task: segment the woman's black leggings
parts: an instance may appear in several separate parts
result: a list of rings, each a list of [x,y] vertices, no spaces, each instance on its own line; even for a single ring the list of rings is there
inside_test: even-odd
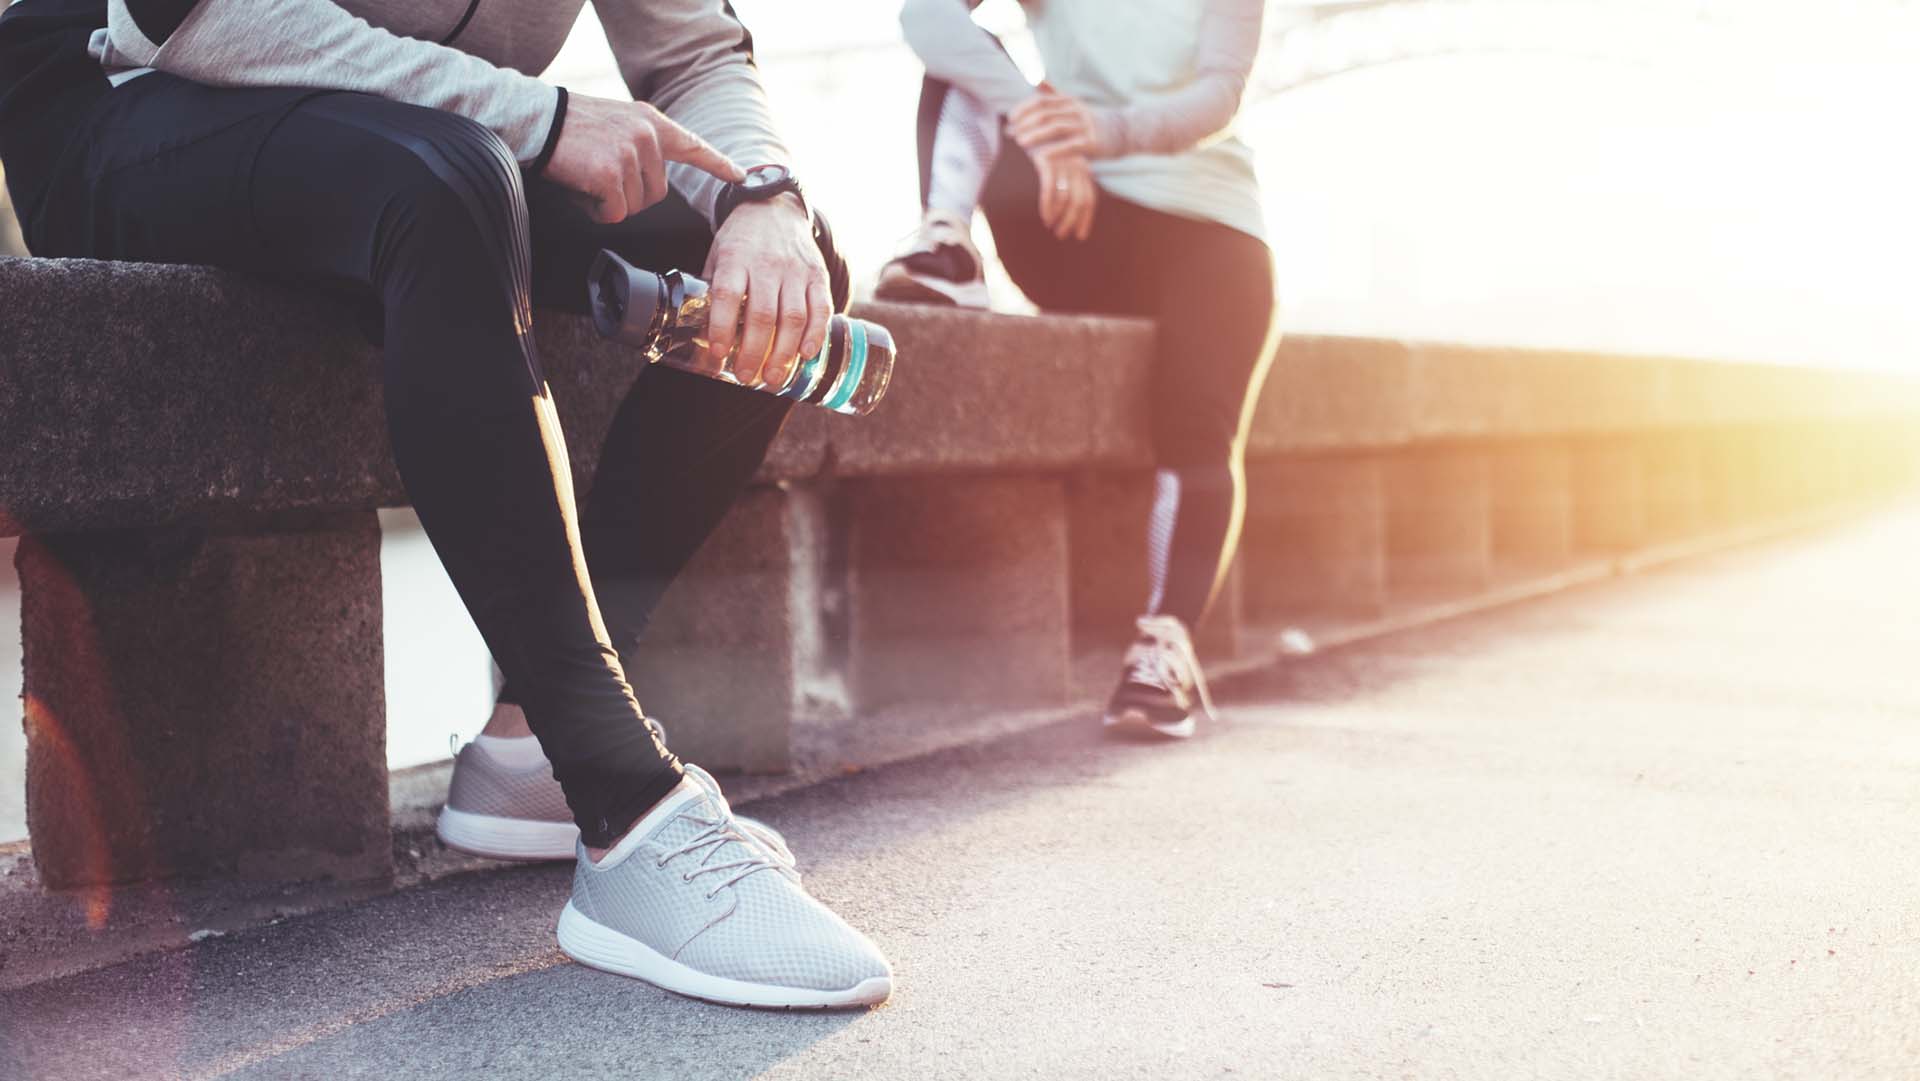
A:
[[[74,139],[75,152],[37,210],[36,254],[206,264],[273,275],[367,299],[383,335],[385,400],[394,459],[424,528],[552,762],[587,844],[606,846],[678,781],[681,766],[644,726],[617,651],[637,639],[654,602],[748,482],[789,409],[781,399],[659,367],[644,372],[619,408],[584,506],[577,516],[566,452],[531,336],[534,305],[584,313],[588,261],[604,245],[643,266],[701,268],[711,238],[707,223],[676,197],[616,227],[597,227],[552,184],[525,180],[507,147],[488,129],[451,114],[358,94],[269,89],[215,89],[156,72],[109,92]]]
[[[1264,242],[1225,225],[1168,214],[1101,191],[1090,236],[1083,241],[1057,239],[1043,223],[1038,210],[1039,179],[1032,160],[1004,134],[980,198],[1000,260],[1013,280],[1037,306],[1050,311],[1146,316],[1157,321],[1158,333],[1150,379],[1152,439],[1161,478],[1149,540],[1153,586],[1147,608],[1195,623],[1202,617],[1231,561],[1244,511],[1243,457],[1246,433],[1277,344],[1277,302],[1272,256]],[[929,77],[923,87],[918,126],[924,197],[934,160],[933,144],[949,84]]]

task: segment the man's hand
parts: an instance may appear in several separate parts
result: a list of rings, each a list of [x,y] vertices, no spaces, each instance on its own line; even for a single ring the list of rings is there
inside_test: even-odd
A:
[[[704,276],[710,282],[708,348],[703,362],[717,372],[729,352],[739,347],[731,365],[734,378],[747,386],[784,386],[800,358],[816,355],[826,341],[831,304],[830,279],[807,214],[796,196],[782,195],[766,202],[743,202],[732,211],[714,238]],[[744,305],[745,327],[739,326]]]
[[[1071,153],[1043,152],[1033,157],[1040,184],[1038,209],[1043,224],[1059,239],[1086,240],[1091,232],[1099,192],[1085,156]]]
[[[1037,158],[1042,154],[1098,156],[1098,133],[1092,111],[1076,98],[1060,93],[1043,83],[1034,95],[1008,113],[1008,133],[1029,155]]]
[[[736,164],[703,140],[673,122],[650,104],[571,95],[559,140],[543,175],[578,193],[596,221],[609,224],[620,222],[663,199],[669,191],[665,164],[670,161],[692,165],[727,181],[738,182],[745,174]]]

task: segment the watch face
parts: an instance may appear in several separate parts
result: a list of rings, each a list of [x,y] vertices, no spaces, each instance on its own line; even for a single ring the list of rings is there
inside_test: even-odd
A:
[[[769,163],[757,166],[747,171],[739,186],[747,192],[762,191],[776,186],[787,180],[790,172],[782,165]]]

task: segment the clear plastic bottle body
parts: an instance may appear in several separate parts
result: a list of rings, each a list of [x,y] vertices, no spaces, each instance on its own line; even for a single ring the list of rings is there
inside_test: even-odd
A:
[[[640,348],[649,361],[738,384],[732,373],[730,355],[719,373],[693,364],[691,358],[706,349],[709,318],[708,287],[703,280],[675,271],[659,274],[633,267],[612,252],[602,251],[590,276],[590,303],[597,328],[602,335]],[[890,384],[896,352],[890,332],[878,325],[839,314],[831,316],[827,342],[818,354],[797,363],[785,385],[750,388],[849,415],[865,415],[875,409]]]

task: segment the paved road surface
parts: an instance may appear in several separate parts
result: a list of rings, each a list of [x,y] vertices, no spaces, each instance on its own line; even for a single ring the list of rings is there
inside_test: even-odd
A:
[[[815,889],[890,950],[900,978],[894,1002],[868,1014],[776,1016],[703,1005],[565,963],[548,936],[567,876],[553,867],[483,873],[0,997],[0,1078],[307,1077],[966,1078],[1913,1078],[1920,1075],[1920,876],[1913,843],[1920,801],[1919,515],[1907,513],[1305,661],[1228,709],[1225,721],[1188,746],[1109,746],[1076,725],[850,778],[757,806],[795,839]]]

